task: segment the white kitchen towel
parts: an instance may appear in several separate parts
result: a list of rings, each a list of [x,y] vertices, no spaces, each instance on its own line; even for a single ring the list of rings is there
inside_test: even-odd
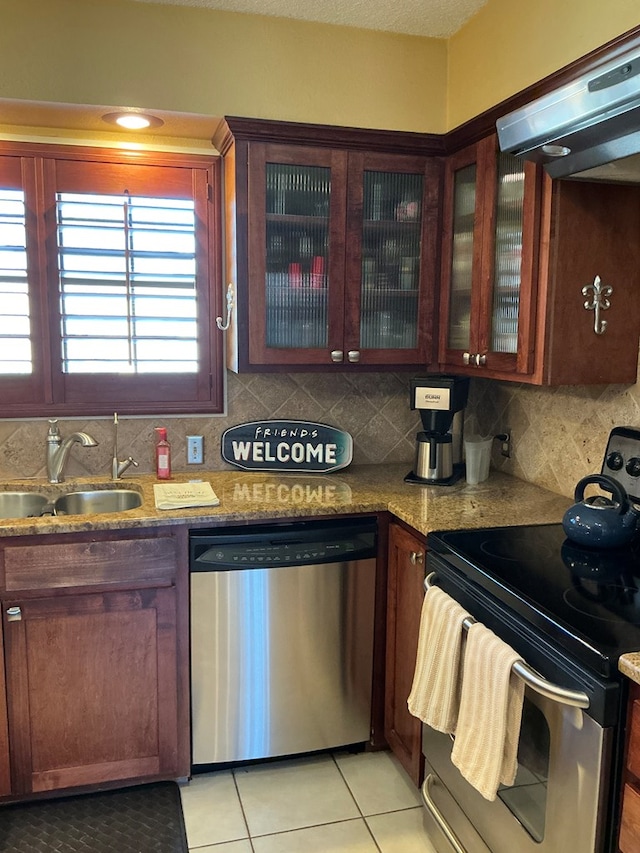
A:
[[[196,483],[169,483],[153,485],[156,509],[163,510],[186,508],[216,506],[220,504],[220,501],[209,483],[203,482]]]
[[[456,602],[436,586],[429,588],[425,595],[422,608],[416,662],[412,687],[407,703],[410,713],[438,731],[449,733],[455,731],[458,709],[460,675],[459,671],[463,631],[463,620],[470,615]]]
[[[474,623],[469,629],[466,641],[459,715],[451,759],[466,780],[488,800],[495,800],[499,784],[513,785],[517,770],[517,752],[521,722],[524,691],[524,682],[512,672],[513,663],[520,658],[516,652],[481,623]]]

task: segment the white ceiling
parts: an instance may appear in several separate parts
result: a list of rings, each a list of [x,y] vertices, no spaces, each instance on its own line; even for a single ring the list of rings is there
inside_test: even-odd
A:
[[[161,3],[271,16],[429,37],[446,38],[452,35],[484,5],[488,0],[136,0],[136,2]]]

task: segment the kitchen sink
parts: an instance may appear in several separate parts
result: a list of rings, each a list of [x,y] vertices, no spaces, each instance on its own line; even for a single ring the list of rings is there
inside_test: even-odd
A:
[[[39,516],[48,502],[48,497],[34,492],[0,492],[0,518],[4,519],[17,518],[23,518],[35,516]]]
[[[55,515],[98,514],[116,512],[120,512],[140,507],[142,503],[142,495],[136,491],[127,489],[95,490],[91,490],[70,492],[59,497],[53,503]]]

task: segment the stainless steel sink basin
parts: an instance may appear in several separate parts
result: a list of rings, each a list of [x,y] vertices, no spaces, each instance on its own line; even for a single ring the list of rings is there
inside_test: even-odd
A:
[[[55,515],[96,514],[125,511],[142,506],[142,497],[137,491],[125,489],[113,489],[109,490],[95,490],[77,491],[65,494],[57,498],[54,503]]]
[[[0,492],[0,518],[4,519],[17,518],[24,518],[34,516],[39,516],[42,511],[48,502],[47,497],[33,492]]]

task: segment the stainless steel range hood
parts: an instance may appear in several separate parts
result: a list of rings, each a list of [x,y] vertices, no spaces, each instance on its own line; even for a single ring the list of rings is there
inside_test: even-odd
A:
[[[614,182],[640,182],[640,46],[609,60],[604,60],[588,73],[500,119],[496,123],[501,150],[543,163],[547,172],[554,178],[573,177]]]

